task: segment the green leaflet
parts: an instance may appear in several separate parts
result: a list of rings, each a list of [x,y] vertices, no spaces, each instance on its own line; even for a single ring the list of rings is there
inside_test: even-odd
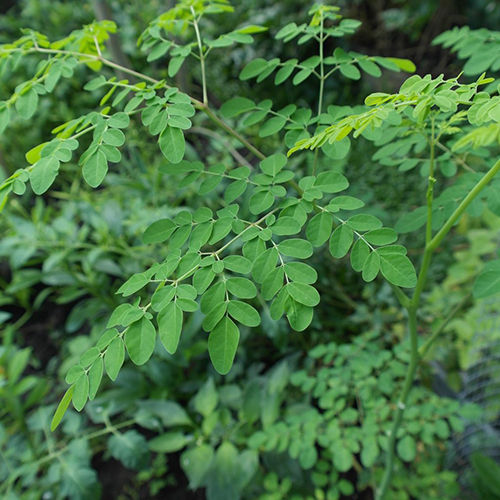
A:
[[[198,293],[194,286],[185,283],[183,284],[178,285],[177,290],[177,295],[179,299],[184,299],[195,300],[198,295]]]
[[[107,328],[120,325],[123,326],[127,326],[136,321],[140,319],[144,314],[144,310],[134,305],[126,303],[125,304],[121,304],[114,310],[109,319],[107,324]]]
[[[224,199],[228,204],[240,197],[246,190],[249,184],[243,179],[232,182],[229,184],[224,192]]]
[[[274,296],[283,286],[285,271],[283,266],[277,267],[268,274],[262,283],[261,288],[261,292],[264,300],[271,300]]]
[[[70,404],[75,387],[73,384],[72,386],[68,388],[58,405],[56,410],[52,419],[50,428],[52,432],[57,428],[62,419]]]
[[[274,82],[276,86],[282,83],[287,80],[294,70],[295,68],[294,63],[290,63],[292,64],[286,64],[276,73]]]
[[[304,81],[311,75],[313,70],[309,68],[305,68],[296,73],[293,79],[292,80],[293,85],[298,85]]]
[[[136,273],[129,278],[118,290],[116,293],[120,293],[125,297],[129,296],[141,289],[149,283],[149,277],[144,273]]]
[[[327,156],[332,159],[336,160],[340,160],[346,157],[349,152],[351,146],[351,142],[349,137],[345,137],[339,141],[332,143],[327,143],[323,145],[322,149]]]
[[[177,213],[173,219],[174,223],[179,226],[183,226],[192,224],[192,213],[186,210],[181,210],[181,211]]]
[[[115,338],[109,345],[106,351],[104,359],[105,367],[107,373],[110,379],[114,381],[116,378],[123,364],[125,355],[125,348],[123,340],[120,338]]]
[[[257,258],[254,262],[252,270],[252,275],[257,283],[262,283],[267,276],[275,267],[277,263],[279,255],[278,250],[274,247],[268,249],[257,257]]]
[[[223,375],[227,374],[231,368],[236,352],[239,340],[239,329],[232,320],[225,316],[209,334],[208,343],[208,349],[211,361],[216,371]]]
[[[278,244],[278,248],[279,252],[286,256],[291,257],[302,259],[309,258],[313,252],[312,245],[309,241],[301,239],[290,239],[282,241]]]
[[[106,175],[108,170],[108,164],[106,156],[99,148],[98,150],[89,157],[88,157],[83,165],[82,172],[83,176],[85,180],[91,187],[95,188],[99,186],[102,182]]]
[[[228,235],[231,232],[233,220],[231,217],[223,217],[216,220],[213,226],[211,236],[209,240],[209,244],[214,244],[218,242]]]
[[[251,61],[245,66],[241,72],[239,77],[241,80],[245,80],[253,78],[257,76],[265,70],[267,66],[267,60],[260,58],[256,58]]]
[[[487,263],[477,277],[474,283],[473,290],[474,297],[479,298],[485,298],[500,292],[500,261],[498,260]]]
[[[346,448],[340,446],[336,448],[336,453],[333,454],[333,461],[335,468],[342,472],[347,472],[352,467],[353,457],[351,452]]]
[[[274,201],[274,197],[269,190],[265,189],[267,190],[258,191],[254,193],[250,199],[250,204],[249,206],[251,213],[256,215],[261,213],[269,209],[273,205]]]
[[[387,245],[393,243],[397,240],[397,233],[393,229],[389,228],[381,228],[379,229],[371,230],[364,235],[365,240],[369,243],[373,245]]]
[[[158,138],[158,143],[163,154],[168,161],[175,164],[180,162],[183,159],[185,150],[185,142],[184,135],[181,129],[169,126],[165,128]]]
[[[227,310],[229,315],[233,317],[237,321],[245,326],[254,327],[258,326],[260,323],[260,316],[257,310],[250,305],[244,302],[237,300],[231,300],[228,304]]]
[[[111,456],[116,459],[121,461],[124,466],[130,469],[140,469],[147,464],[149,457],[147,443],[145,437],[136,430],[129,430],[124,433],[118,432],[112,433],[108,440],[107,447]]]
[[[59,166],[59,161],[54,156],[48,156],[50,157],[41,158],[38,162],[33,165],[33,169],[30,173],[30,183],[34,193],[40,195],[47,191],[54,181],[58,174]]]
[[[406,233],[414,231],[424,226],[426,222],[427,214],[427,207],[420,207],[407,214],[402,215],[395,225],[395,230],[400,233]]]
[[[87,368],[88,367],[98,358],[100,353],[99,349],[95,346],[89,349],[83,353],[80,357],[80,364],[83,368]]]
[[[77,411],[81,411],[85,405],[87,401],[89,393],[89,380],[87,374],[82,374],[76,381],[74,385],[74,391],[72,397],[73,406]]]
[[[0,134],[2,134],[5,129],[8,125],[10,121],[10,108],[6,106],[1,109],[0,110]]]
[[[287,163],[287,159],[285,155],[279,153],[270,156],[260,162],[260,168],[264,174],[274,177],[278,174]]]
[[[125,135],[121,130],[117,129],[110,128],[103,133],[102,137],[102,141],[106,144],[111,146],[118,147],[123,145],[125,141]]]
[[[196,412],[200,413],[202,416],[207,417],[213,413],[217,406],[219,401],[219,394],[215,386],[213,378],[210,376],[206,381],[200,388],[196,394],[193,399],[193,406]]]
[[[181,259],[176,270],[176,274],[184,279],[193,274],[201,263],[201,257],[198,253],[192,252],[187,252]],[[186,297],[193,299],[196,297],[196,292],[192,288],[192,296]]]
[[[195,447],[190,448],[183,452],[180,458],[180,463],[189,480],[189,487],[194,490],[201,486],[203,479],[211,466],[214,453],[213,449],[209,444],[202,443]]]
[[[193,277],[193,285],[197,291],[200,295],[204,293],[211,284],[215,278],[215,273],[210,268],[206,267],[207,268],[202,268],[197,270]]]
[[[303,283],[296,282],[292,282],[287,284],[285,288],[290,296],[297,302],[306,306],[310,307],[314,307],[319,303],[320,299],[319,294],[315,288],[307,284]]]
[[[298,458],[300,464],[303,469],[311,469],[316,463],[318,458],[318,454],[316,448],[312,446],[308,447],[302,449]]]
[[[251,110],[255,108],[255,103],[249,99],[241,97],[235,97],[227,101],[223,104],[220,109],[222,115],[227,118],[231,118],[236,116],[240,114]]]
[[[224,263],[221,261],[215,261],[212,265],[211,271],[212,270],[214,274],[219,274],[223,272],[224,268]]]
[[[286,305],[287,309],[286,314],[290,325],[295,331],[300,332],[306,329],[310,324],[312,320],[313,316],[313,311],[312,307],[307,306],[303,304],[292,299],[289,299]]]
[[[206,331],[209,332],[214,329],[217,324],[219,323],[226,313],[227,309],[228,301],[223,301],[218,303],[211,309],[207,312],[202,324],[202,328]]]
[[[313,246],[317,247],[323,245],[327,241],[330,236],[332,229],[333,219],[332,215],[326,212],[321,212],[313,217],[310,221],[308,225],[306,230],[306,234],[307,240],[311,242]]]
[[[353,65],[351,64],[341,64],[339,68],[341,73],[346,77],[350,79],[356,80],[360,79],[361,75],[360,71]]]
[[[156,330],[150,320],[144,317],[140,320],[132,324],[125,333],[125,344],[129,355],[134,364],[141,365],[148,361],[152,354],[153,353],[156,341]]]
[[[230,255],[226,257],[223,260],[225,268],[231,271],[236,272],[242,274],[247,274],[251,272],[252,264],[250,260],[242,256],[238,255]]]
[[[379,448],[375,437],[370,436],[364,439],[364,445],[361,454],[361,460],[362,464],[366,467],[371,467],[375,462],[379,454]]]
[[[89,399],[92,400],[95,398],[98,389],[102,379],[104,368],[103,358],[100,355],[94,362],[91,367],[88,373],[89,383]]]
[[[261,238],[255,238],[247,242],[243,245],[242,252],[245,258],[249,259],[252,262],[256,260],[256,258],[260,256],[266,249],[266,244]]]
[[[176,293],[176,289],[172,285],[168,285],[157,289],[154,293],[151,299],[151,306],[154,311],[159,312],[161,311],[170,304]]]
[[[43,149],[48,143],[47,141],[36,146],[27,152],[25,155],[26,160],[31,164],[34,164],[39,161],[41,157],[41,153]]]
[[[130,118],[128,114],[123,112],[117,112],[109,118],[107,122],[109,127],[121,129],[127,128],[130,122]]]
[[[31,352],[30,348],[19,349],[13,356],[10,356],[7,366],[7,375],[9,379],[10,383],[16,383],[20,379],[23,372],[27,366],[30,360]]]
[[[226,283],[228,291],[235,296],[239,298],[248,299],[253,298],[257,295],[257,291],[256,287],[253,282],[246,278],[240,277],[234,277],[228,279]]]
[[[417,282],[417,277],[413,265],[406,255],[394,253],[388,253],[376,251],[380,258],[380,268],[383,276],[391,283],[397,286],[408,288],[414,288]]]
[[[260,128],[259,133],[259,137],[264,138],[274,134],[280,131],[286,124],[287,118],[279,116],[274,116],[274,117],[265,122]]]
[[[177,302],[170,302],[158,315],[157,320],[159,337],[161,341],[168,353],[173,354],[176,352],[179,343],[183,322],[183,313]]]
[[[193,218],[194,222],[199,223],[207,222],[208,221],[213,217],[213,213],[212,210],[207,207],[199,207],[193,214]]]
[[[335,230],[332,235],[330,239],[329,246],[329,250],[333,257],[340,258],[344,257],[349,251],[354,239],[354,235],[353,231],[350,227],[345,224],[340,224]]]
[[[398,441],[396,448],[398,456],[405,462],[410,462],[414,460],[416,455],[416,444],[414,439],[411,435],[407,435]]]
[[[334,193],[342,191],[346,189],[349,185],[347,178],[343,175],[339,173],[333,172],[321,172],[317,177],[314,183],[314,187],[318,188],[320,190],[325,193]]]
[[[200,307],[202,312],[206,314],[210,311],[217,305],[225,300],[226,289],[226,283],[222,281],[219,281],[208,288],[206,292],[202,296],[200,302]]]
[[[298,233],[301,229],[301,224],[297,220],[292,217],[286,216],[280,216],[276,221],[270,228],[274,234],[281,236],[288,235],[293,235]]]
[[[381,76],[382,73],[379,67],[372,61],[368,59],[359,59],[358,63],[362,70],[371,75],[372,76],[377,77]]]
[[[150,450],[154,451],[158,453],[172,453],[180,450],[184,448],[186,444],[190,442],[192,438],[186,435],[183,432],[175,431],[164,433],[159,435],[150,440],[148,444]]]
[[[180,69],[186,58],[186,57],[181,56],[177,56],[171,58],[168,65],[168,75],[171,79],[172,78],[177,74]]]
[[[32,87],[28,91],[18,97],[15,102],[15,107],[17,112],[22,118],[26,120],[32,117],[36,111],[38,104],[39,99],[36,91]]]
[[[373,281],[379,273],[381,263],[381,259],[376,252],[371,252],[368,256],[364,262],[362,269],[362,278],[367,282]]]
[[[353,229],[359,231],[368,231],[377,229],[382,227],[382,222],[378,218],[368,214],[358,214],[349,218],[346,223],[349,226]]]
[[[410,72],[411,73],[415,72],[416,68],[415,64],[410,60],[408,59],[389,57],[388,60],[396,64],[397,67],[406,72]]]
[[[145,231],[143,235],[143,242],[147,244],[154,243],[159,243],[165,241],[172,235],[174,231],[177,227],[170,219],[162,219],[152,223]]]
[[[316,270],[312,267],[307,264],[300,262],[287,262],[284,266],[284,270],[289,278],[294,281],[302,283],[311,284],[315,283],[318,277]]]
[[[285,287],[282,287],[272,302],[269,310],[271,318],[276,321],[282,317],[285,312],[286,307],[290,302],[290,297]]]

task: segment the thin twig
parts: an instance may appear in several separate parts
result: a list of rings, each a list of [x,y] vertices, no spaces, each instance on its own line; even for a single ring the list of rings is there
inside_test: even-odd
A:
[[[233,148],[229,142],[224,139],[221,135],[214,131],[204,127],[194,126],[184,132],[205,135],[214,139],[221,143],[228,151],[234,158],[237,162],[247,166],[253,169],[253,165],[245,158],[234,148]]]

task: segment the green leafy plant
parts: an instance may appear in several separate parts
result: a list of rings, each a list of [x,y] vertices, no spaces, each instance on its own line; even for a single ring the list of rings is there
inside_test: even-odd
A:
[[[321,296],[314,286],[319,274],[305,261],[327,244],[330,256],[338,260],[349,254],[351,268],[369,283],[380,275],[389,283],[409,319],[410,354],[402,391],[396,402],[385,451],[387,465],[375,497],[385,499],[393,473],[395,450],[405,461],[414,453],[414,440],[398,440],[418,365],[443,329],[438,327],[419,347],[418,314],[433,255],[465,212],[475,214],[494,203],[498,185],[493,180],[500,167],[489,155],[475,155],[474,147],[495,147],[500,137],[500,96],[479,89],[495,81],[483,74],[473,83],[463,83],[457,78],[411,76],[395,94],[377,92],[366,97],[365,106],[325,106],[325,85],[336,72],[348,79],[360,80],[362,71],[376,78],[385,70],[414,72],[414,64],[404,59],[368,56],[331,47],[334,41],[354,32],[360,22],[342,17],[335,6],[313,5],[308,23],[286,25],[274,35],[277,40],[315,45],[319,53],[302,60],[254,59],[242,68],[239,79],[261,81],[274,75],[275,86],[290,79],[293,86],[315,77],[319,86],[315,106],[291,104],[276,110],[269,99],[257,103],[247,97],[237,95],[215,110],[210,101],[206,69],[212,52],[237,44],[249,44],[264,28],[252,24],[212,38],[204,35],[204,22],[210,16],[233,11],[227,0],[184,0],[152,22],[138,40],[151,63],[168,56],[168,64],[159,79],[118,64],[105,55],[104,43],[117,28],[111,21],[94,22],[53,43],[40,33],[28,29],[16,42],[0,46],[3,70],[8,71],[21,57],[42,56],[32,79],[17,86],[12,96],[0,104],[0,133],[15,115],[25,120],[32,118],[43,95],[53,92],[61,78],[72,78],[79,64],[103,73],[86,83],[84,90],[99,98],[100,109],[75,118],[53,129],[55,137],[31,149],[26,155],[29,166],[17,170],[0,185],[0,207],[4,207],[10,194],[22,195],[29,185],[36,196],[47,192],[81,149],[78,161],[83,179],[92,189],[102,186],[112,164],[121,165],[125,134],[139,126],[154,139],[165,160],[158,169],[181,189],[193,189],[201,196],[194,205],[181,207],[173,214],[156,220],[145,229],[141,242],[154,250],[158,258],[145,269],[136,270],[116,292],[136,299],[116,305],[98,342],[81,354],[79,361],[67,371],[66,381],[70,386],[56,410],[51,426],[54,431],[71,403],[79,411],[97,395],[104,373],[115,381],[124,362],[126,351],[134,364],[142,366],[152,357],[158,338],[168,354],[176,353],[187,316],[200,310],[211,362],[219,374],[227,374],[233,365],[242,329],[258,327],[266,310],[275,322],[285,316],[291,328],[299,332],[309,328]],[[372,141],[377,150],[372,159],[406,172],[419,165],[427,186],[423,206],[402,217],[394,228],[384,226],[359,197],[349,194],[349,173],[334,164],[349,155],[352,139]],[[231,146],[220,160],[209,165],[184,135],[207,119],[217,127],[216,137],[224,133]],[[189,59],[199,63],[200,98],[190,96],[169,83]],[[404,245],[397,244],[398,234],[421,230],[423,255],[418,275]],[[498,291],[498,263],[489,263],[476,280],[476,294],[485,295]],[[234,461],[239,452],[224,444],[216,451],[221,462]],[[105,76],[106,67],[130,76],[128,80]],[[448,181],[456,176],[457,164],[468,171],[449,186]],[[476,169],[463,159],[467,154],[475,158]],[[410,297],[404,289],[414,289]]]
[[[460,28],[457,27],[441,34],[432,42],[435,44],[441,44],[446,47],[457,53],[458,59],[467,59],[463,69],[466,75],[476,75],[486,71],[496,72],[500,69],[500,65],[496,56],[500,47],[500,36],[498,32],[485,29],[471,30],[469,27],[465,26]]]
[[[393,352],[383,349],[377,335],[367,334],[356,339],[352,344],[338,345],[334,343],[318,345],[309,352],[304,368],[296,370],[290,377],[291,383],[300,389],[303,401],[290,405],[283,418],[252,435],[249,445],[265,451],[287,452],[292,458],[297,459],[303,469],[311,470],[312,485],[324,491],[324,498],[338,498],[374,485],[380,478],[382,471],[382,454],[388,447],[388,438],[395,414],[390,397],[403,380],[409,356],[409,347],[407,343],[397,346]],[[452,430],[460,433],[465,423],[459,416],[457,402],[429,395],[429,391],[422,387],[413,387],[409,396],[410,409],[406,412],[404,426],[399,429],[396,448],[399,458],[411,467],[419,468],[419,463],[435,460],[427,446],[439,446],[436,441],[446,440]],[[444,498],[446,494],[453,498],[453,474],[445,471],[435,484],[422,481],[422,472],[399,468],[390,496],[396,498],[407,493],[413,497]],[[346,473],[353,469],[366,472],[358,476],[358,484],[351,484]],[[472,414],[477,410],[471,406],[462,408],[463,414]],[[407,475],[420,478],[415,484],[409,485]],[[437,461],[433,467],[440,467]]]

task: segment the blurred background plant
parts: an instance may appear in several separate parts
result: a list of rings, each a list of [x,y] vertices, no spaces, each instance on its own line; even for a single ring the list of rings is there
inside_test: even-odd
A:
[[[5,499],[72,498],[206,498],[210,500],[371,498],[373,486],[381,476],[382,452],[391,418],[389,400],[405,374],[401,362],[407,356],[404,344],[393,349],[405,336],[405,321],[387,283],[362,284],[351,269],[318,255],[313,257],[323,301],[308,334],[290,334],[285,324],[267,318],[256,332],[243,331],[237,360],[229,375],[221,378],[209,365],[199,312],[186,325],[178,353],[173,357],[158,349],[154,358],[139,370],[123,369],[114,385],[105,386],[83,414],[71,412],[54,435],[47,431],[67,370],[98,338],[111,312],[122,300],[114,293],[127,277],[153,263],[160,247],[143,246],[139,236],[152,221],[175,214],[183,206],[199,205],[195,188],[178,189],[160,173],[161,159],[139,127],[131,126],[118,174],[108,174],[104,190],[89,190],[71,162],[43,201],[29,194],[9,201],[0,219],[0,342],[0,495]],[[396,448],[401,464],[396,471],[390,498],[460,498],[460,485],[482,498],[497,498],[487,456],[500,459],[484,442],[469,438],[488,429],[499,434],[497,395],[480,397],[471,393],[473,383],[498,385],[498,308],[495,302],[471,297],[470,291],[477,266],[488,257],[499,255],[499,213],[488,208],[476,217],[467,216],[433,267],[435,277],[446,278],[428,293],[429,305],[422,318],[428,327],[437,328],[444,310],[458,310],[445,329],[452,337],[436,344],[411,397],[413,404]],[[500,13],[493,1],[419,2],[338,1],[344,15],[364,22],[355,36],[341,41],[345,50],[413,59],[419,73],[455,75],[465,63],[465,76],[499,72],[498,58],[485,56],[478,63],[476,54],[498,54]],[[56,39],[96,18],[113,18],[120,28],[111,53],[140,71],[166,73],[166,59],[148,62],[135,41],[151,19],[176,2],[72,1],[25,0],[3,3],[0,19],[0,44],[18,38],[20,28],[31,28]],[[372,142],[361,141],[342,159],[331,158],[332,165],[357,179],[355,189],[374,207],[374,213],[393,223],[418,204],[420,168],[394,168],[404,160],[382,155]],[[25,163],[24,152],[47,139],[45,131],[93,108],[92,95],[81,91],[81,67],[72,76],[61,81],[55,93],[44,98],[35,117],[28,122],[16,118],[0,139],[0,181]],[[252,44],[235,48],[209,65],[210,100],[218,104],[241,92],[258,101],[272,94],[276,105],[315,101],[317,88],[288,86],[280,93],[267,80],[256,86],[235,78],[243,66],[254,57],[286,57],[292,46],[280,46],[265,32]],[[217,25],[207,25],[214,35],[251,22],[275,29],[305,17],[310,6],[299,0],[235,2],[236,14],[220,16]],[[402,81],[398,73],[385,73],[381,79],[329,80],[324,99],[339,106],[357,106],[368,90],[390,91]],[[192,158],[204,150],[208,164],[234,152],[233,145],[196,122],[190,137]],[[0,95],[6,96],[32,73],[29,59],[20,59],[12,78],[0,78]],[[196,74],[186,64],[175,78],[182,89],[200,89]],[[498,150],[480,148],[470,155],[472,165]],[[462,174],[458,161],[451,154],[447,162],[450,178]],[[482,362],[489,370],[476,378]],[[433,39],[457,24],[459,29]]]

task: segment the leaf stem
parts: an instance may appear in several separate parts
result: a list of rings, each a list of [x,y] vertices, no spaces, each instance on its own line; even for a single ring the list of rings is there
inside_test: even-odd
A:
[[[431,127],[430,150],[430,166],[428,180],[428,184],[426,196],[427,202],[427,213],[426,236],[426,245],[429,243],[432,237],[432,218],[433,196],[434,185],[436,181],[434,176],[435,162],[435,134],[434,115],[432,115],[431,120]]]
[[[417,313],[420,303],[421,295],[426,282],[428,272],[433,252],[452,228],[455,223],[470,204],[487,185],[500,169],[500,159],[491,168],[477,183],[455,210],[439,231],[426,245],[424,252],[421,268],[419,273],[415,290],[407,308],[408,312],[408,326],[411,346],[410,359],[401,395],[398,402],[395,418],[389,436],[389,440],[386,452],[386,464],[383,477],[375,496],[375,500],[384,500],[392,478],[394,464],[395,446],[396,437],[401,423],[408,396],[414,380],[419,361],[426,353],[451,318],[446,318],[438,329],[419,350],[418,346],[417,323]],[[427,224],[431,223],[432,219],[428,217]],[[425,232],[428,234],[428,227]],[[456,310],[451,311],[455,314]]]
[[[323,29],[324,23],[323,12],[321,12],[320,30],[319,45],[320,69],[320,73],[319,77],[320,83],[319,89],[318,108],[317,115],[318,121],[321,114],[323,105],[324,84],[325,80],[324,69],[324,34]],[[312,175],[316,175],[317,166],[319,151],[317,148],[314,155],[313,164],[313,168]]]
[[[199,101],[194,102],[195,107],[202,111],[218,126],[240,142],[242,144],[258,158],[262,160],[266,158],[266,155],[259,150],[247,140],[220,118],[218,117],[216,113],[209,108],[206,104]]]
[[[498,160],[483,177],[479,180],[471,191],[467,195],[455,210],[436,235],[432,239],[427,246],[433,250],[437,248],[443,239],[457,221],[462,214],[483,189],[493,178],[500,170],[500,160]]]
[[[320,68],[320,84],[319,91],[318,110],[317,114],[318,118],[321,115],[323,103],[324,83],[325,79],[324,72],[324,38],[323,27],[324,23],[323,14],[321,11],[320,33],[319,46]]]
[[[419,359],[418,354],[417,337],[416,308],[409,308],[409,325],[411,349],[410,361],[405,378],[402,392],[398,402],[394,421],[389,434],[389,439],[386,451],[386,463],[384,475],[375,496],[375,500],[383,500],[386,494],[392,478],[395,453],[395,444],[397,433],[401,423],[409,392],[412,387],[414,378],[418,364]]]
[[[437,142],[436,140],[436,146],[440,148],[442,150],[452,155],[456,163],[460,164],[464,169],[470,172],[476,172],[472,167],[465,162],[462,158],[457,155],[454,154],[448,147],[444,145],[438,140]]]
[[[470,292],[457,304],[452,309],[441,323],[437,329],[431,334],[422,346],[418,349],[419,358],[422,359],[427,353],[437,339],[444,330],[449,323],[462,308],[469,300],[471,296]]]
[[[206,106],[208,103],[207,90],[205,70],[205,55],[203,51],[203,45],[201,39],[198,23],[195,12],[193,6],[189,6],[193,16],[193,25],[195,30],[199,52],[200,65],[201,69],[202,85],[203,102]]]
[[[201,134],[210,137],[214,139],[224,146],[229,153],[234,157],[234,159],[242,165],[245,165],[252,169],[253,165],[232,146],[225,138],[215,131],[199,126],[200,127],[194,126],[186,130],[187,133]]]
[[[410,299],[408,297],[401,289],[401,288],[391,283],[390,284],[390,285],[394,292],[398,300],[402,307],[407,308],[408,308],[410,303]]]

